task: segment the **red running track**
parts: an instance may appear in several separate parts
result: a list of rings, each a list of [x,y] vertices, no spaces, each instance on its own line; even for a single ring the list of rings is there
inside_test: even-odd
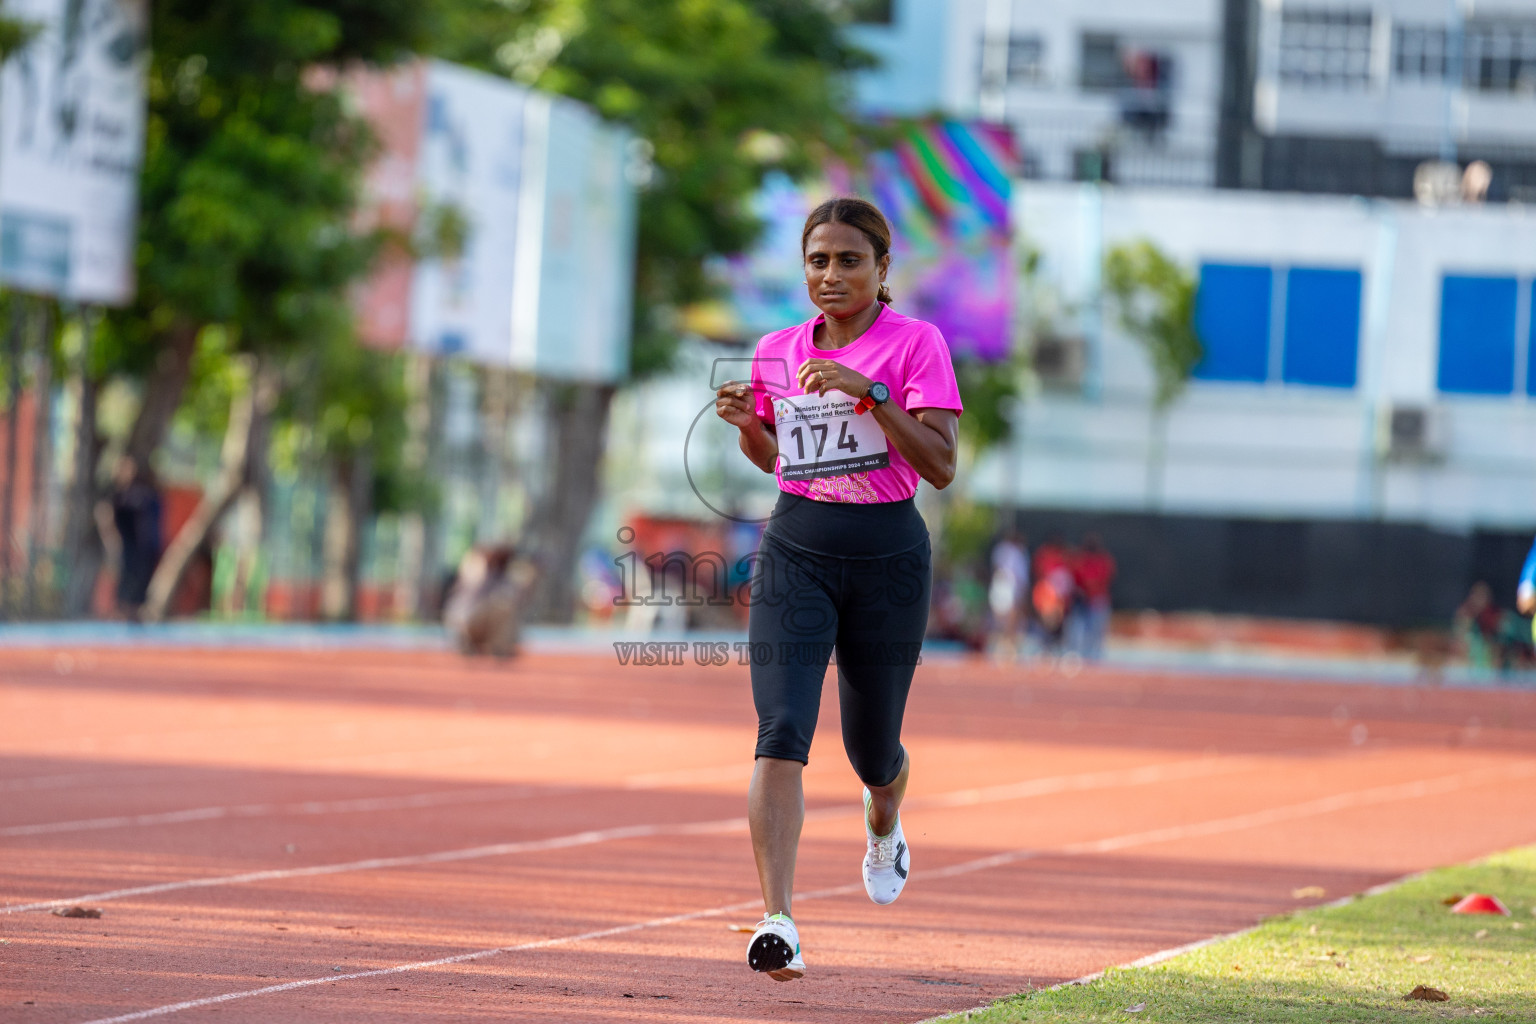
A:
[[[1450,691],[1101,670],[1074,676],[967,661],[930,661],[919,670],[905,734],[915,767],[904,821],[913,850],[913,881],[895,906],[876,908],[861,892],[858,786],[839,748],[835,701],[827,703],[807,779],[809,818],[800,859],[798,917],[809,969],[804,981],[779,985],[745,968],[743,926],[761,913],[743,815],[754,727],[745,668],[620,668],[613,657],[536,655],[503,667],[438,654],[5,650],[0,677],[0,1021],[388,1021],[913,1021],[1097,970],[1306,904],[1292,890],[1319,885],[1333,898],[1409,872],[1536,840],[1536,698],[1526,692]],[[47,911],[74,903],[102,909],[102,919],[64,919]]]

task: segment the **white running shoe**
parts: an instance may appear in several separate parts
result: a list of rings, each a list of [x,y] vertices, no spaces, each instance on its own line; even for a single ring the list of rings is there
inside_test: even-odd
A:
[[[878,905],[887,905],[895,901],[904,888],[910,869],[910,857],[898,814],[895,826],[889,835],[880,838],[875,835],[869,825],[869,814],[872,797],[866,787],[863,792],[867,846],[862,868],[863,881],[869,898]]]
[[[764,917],[754,934],[748,948],[747,961],[752,970],[766,974],[778,981],[792,981],[804,976],[805,966],[801,953],[797,929],[790,917],[782,913]]]

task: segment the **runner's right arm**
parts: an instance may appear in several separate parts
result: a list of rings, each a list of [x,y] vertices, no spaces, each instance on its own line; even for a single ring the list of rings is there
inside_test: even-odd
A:
[[[738,427],[740,448],[753,464],[766,473],[774,472],[778,458],[778,442],[772,428],[758,417],[756,409],[756,395],[749,385],[730,380],[717,390],[716,411],[721,418]]]

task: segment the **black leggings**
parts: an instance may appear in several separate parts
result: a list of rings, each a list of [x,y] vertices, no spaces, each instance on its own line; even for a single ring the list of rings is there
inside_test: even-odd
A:
[[[930,546],[926,528],[911,501],[864,505],[824,503],[784,496],[757,553],[749,618],[752,690],[760,724],[755,755],[807,762],[819,711],[822,684],[831,655],[836,651],[844,748],[857,775],[867,786],[888,786],[900,772],[903,758],[900,735],[905,706],[926,627],[931,589]]]

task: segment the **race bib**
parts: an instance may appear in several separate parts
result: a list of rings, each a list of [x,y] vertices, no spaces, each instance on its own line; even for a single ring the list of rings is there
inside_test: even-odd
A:
[[[824,396],[810,395],[774,399],[775,424],[779,450],[781,475],[784,480],[804,480],[842,476],[890,466],[886,435],[871,415],[855,415],[856,399],[836,390]]]

